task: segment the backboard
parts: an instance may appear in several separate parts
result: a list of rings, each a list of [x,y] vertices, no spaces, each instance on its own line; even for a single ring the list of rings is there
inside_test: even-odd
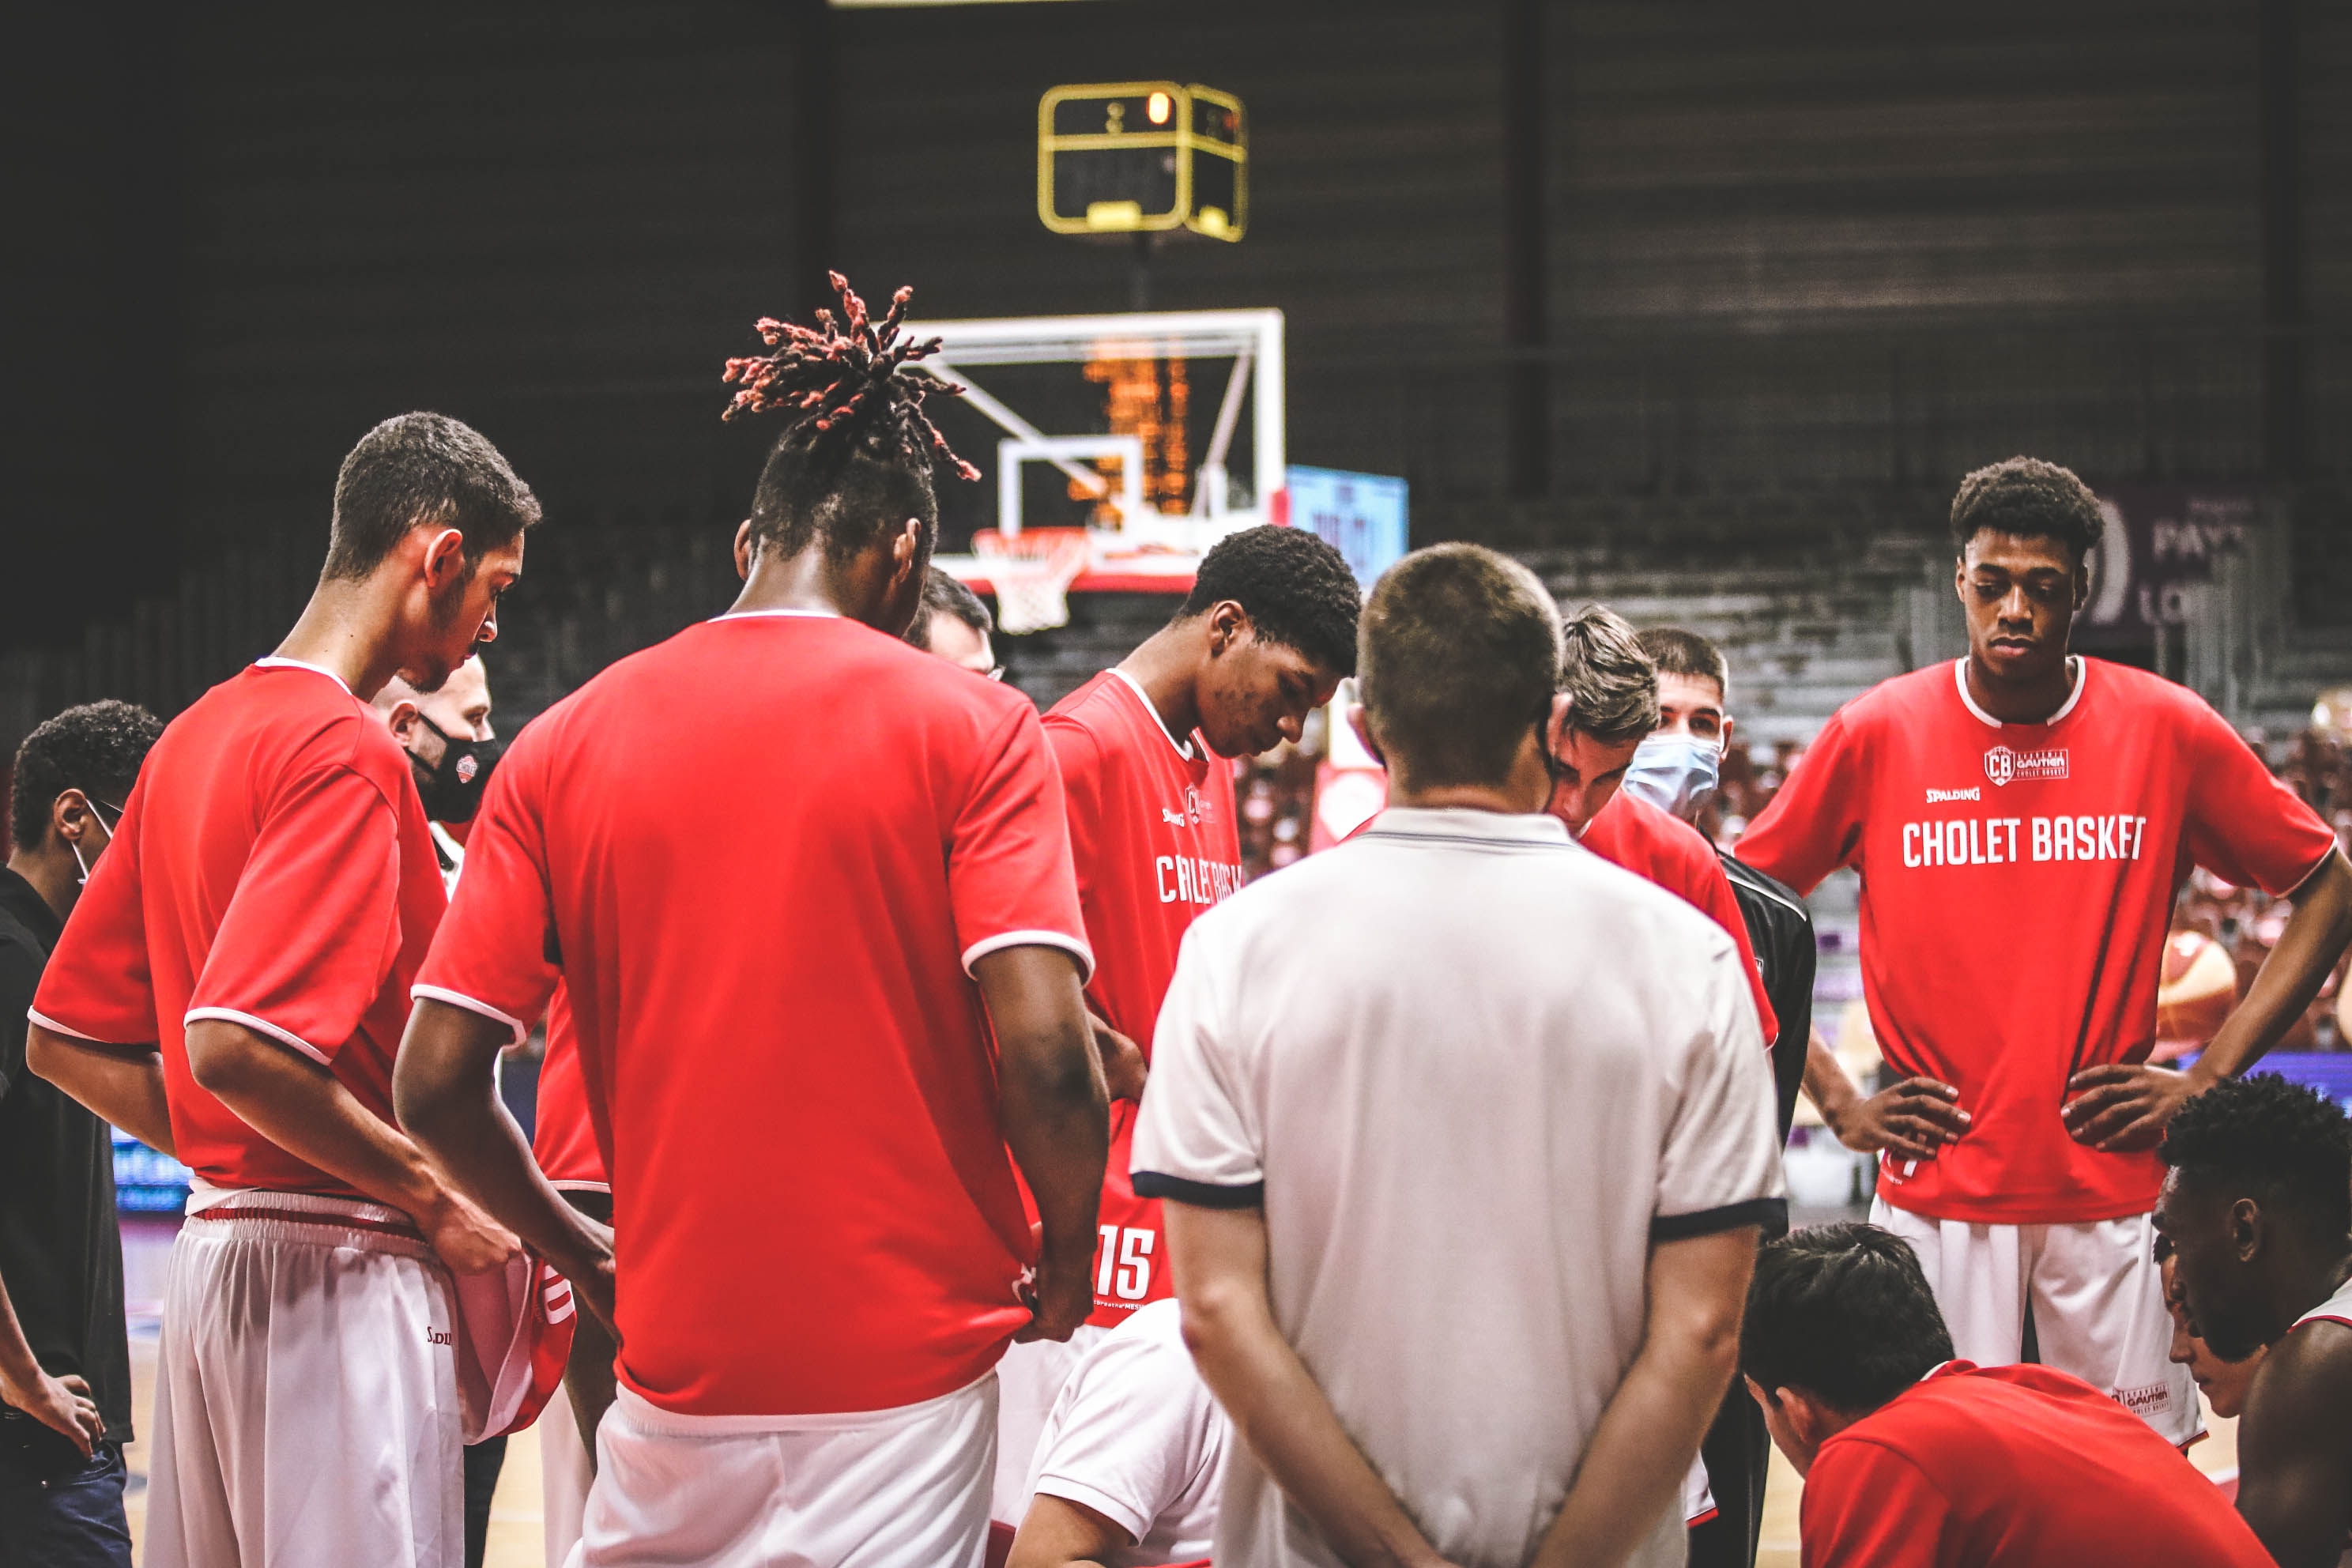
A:
[[[942,553],[938,564],[987,593],[1027,529],[1086,530],[1088,561],[1069,586],[1075,591],[1186,592],[1200,555],[1224,534],[1265,521],[1286,521],[1283,314],[1258,309],[910,322],[909,336],[941,340],[941,349],[920,368],[964,390],[962,397],[933,399],[927,408],[960,453],[989,471],[982,486],[940,485],[942,542],[952,544],[982,533],[988,554]]]

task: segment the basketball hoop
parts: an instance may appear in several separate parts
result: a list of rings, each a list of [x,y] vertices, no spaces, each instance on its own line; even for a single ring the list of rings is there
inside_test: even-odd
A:
[[[1068,624],[1067,589],[1091,564],[1092,546],[1087,529],[1035,528],[1010,535],[996,530],[981,530],[972,536],[972,554],[986,563],[988,579],[997,594],[997,626],[1002,632],[1015,636],[1055,628]]]

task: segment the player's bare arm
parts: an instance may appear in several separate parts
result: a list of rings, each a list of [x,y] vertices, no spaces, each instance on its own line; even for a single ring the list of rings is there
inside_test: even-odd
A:
[[[1328,1399],[1274,1321],[1265,1279],[1267,1241],[1263,1208],[1213,1209],[1167,1200],[1163,1208],[1187,1342],[1203,1378],[1267,1471],[1348,1564],[1444,1568],[1444,1562],[1345,1432]]]
[[[2213,1083],[2249,1070],[2303,1015],[2352,941],[2352,863],[2339,851],[2329,855],[2292,895],[2293,912],[2278,942],[2263,963],[2242,1004],[2233,1011],[2194,1066],[2185,1073],[2142,1064],[2107,1064],[2085,1069],[2069,1080],[2074,1097],[2063,1110],[2069,1131],[2077,1141],[2105,1152],[2152,1148],[2182,1102]]]
[[[1906,1079],[1872,1095],[1864,1095],[1817,1029],[1810,1034],[1802,1087],[1833,1135],[1844,1147],[1867,1154],[1889,1153],[1913,1160],[1933,1160],[1942,1146],[1962,1136],[1972,1119],[1958,1104],[1957,1089],[1926,1076]]]
[[[106,1429],[86,1381],[79,1375],[54,1377],[38,1364],[9,1298],[5,1280],[0,1280],[0,1399],[70,1440],[87,1460]]]
[[[187,1025],[185,1048],[195,1082],[278,1147],[377,1200],[408,1214],[444,1262],[459,1274],[482,1273],[503,1266],[517,1251],[517,1237],[443,1182],[423,1152],[407,1136],[373,1115],[324,1067],[248,1028],[223,1019],[204,1018]]]
[[[613,1328],[614,1267],[611,1231],[563,1200],[540,1170],[521,1132],[498,1099],[494,1068],[498,1055],[513,1038],[509,1026],[483,1015],[427,997],[416,1000],[395,1063],[393,1085],[395,1112],[403,1128],[444,1171],[456,1189],[512,1231],[572,1281],[588,1310],[609,1331]]]
[[[1653,1245],[1646,1272],[1648,1311],[1641,1349],[1594,1430],[1565,1501],[1533,1561],[1533,1568],[1597,1568],[1623,1562],[1680,1495],[1682,1481],[1736,1372],[1742,1312],[1761,1231],[1747,1225],[1709,1235]]]
[[[2239,1434],[2241,1469],[2238,1510],[2281,1568],[2336,1568],[2352,1525],[2352,1328],[2319,1321],[2296,1330],[2273,1347],[2259,1372]]]
[[[1137,1543],[1125,1529],[1100,1512],[1071,1500],[1040,1492],[1033,1500],[1020,1525],[1005,1568],[1106,1568],[1114,1554]]]
[[[102,1119],[161,1152],[177,1156],[168,1114],[161,1056],[154,1046],[113,1046],[64,1036],[34,1023],[28,1025],[26,1046],[27,1068]]]
[[[1108,1099],[1074,957],[1066,949],[1022,944],[984,954],[972,965],[999,1043],[1002,1078],[1001,1114],[1004,1139],[1037,1204],[1043,1230],[1033,1321],[1016,1339],[1066,1341],[1091,1312],[1096,1224],[1108,1146]]]

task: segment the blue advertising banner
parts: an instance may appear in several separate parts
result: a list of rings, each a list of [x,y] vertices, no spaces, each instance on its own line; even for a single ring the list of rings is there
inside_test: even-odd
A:
[[[1360,584],[1368,590],[1379,574],[1406,552],[1408,535],[1408,486],[1403,479],[1294,465],[1286,470],[1293,525],[1312,531],[1341,552]]]

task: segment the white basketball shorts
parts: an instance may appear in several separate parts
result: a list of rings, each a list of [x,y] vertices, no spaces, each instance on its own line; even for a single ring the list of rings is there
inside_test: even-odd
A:
[[[144,1557],[148,1568],[464,1568],[461,1416],[457,1380],[455,1303],[446,1271],[399,1212],[372,1204],[299,1194],[254,1193],[233,1195],[187,1220],[171,1252],[163,1311]]]
[[[596,1471],[573,1563],[588,1568],[662,1568],[685,1563],[723,1568],[981,1568],[995,1455],[996,1384],[993,1373],[959,1392],[898,1409],[833,1415],[698,1416],[667,1413],[624,1385],[599,1427]]]
[[[1871,1220],[1911,1244],[1936,1294],[1959,1358],[1988,1366],[2015,1363],[2021,1358],[2025,1314],[2031,1305],[2040,1361],[2105,1390],[2176,1446],[2190,1443],[2205,1432],[2196,1390],[2188,1370],[2168,1362],[2172,1328],[2153,1253],[2154,1231],[2148,1215],[2075,1224],[2011,1226],[1935,1219],[1890,1205],[1881,1197],[1872,1205]]]

